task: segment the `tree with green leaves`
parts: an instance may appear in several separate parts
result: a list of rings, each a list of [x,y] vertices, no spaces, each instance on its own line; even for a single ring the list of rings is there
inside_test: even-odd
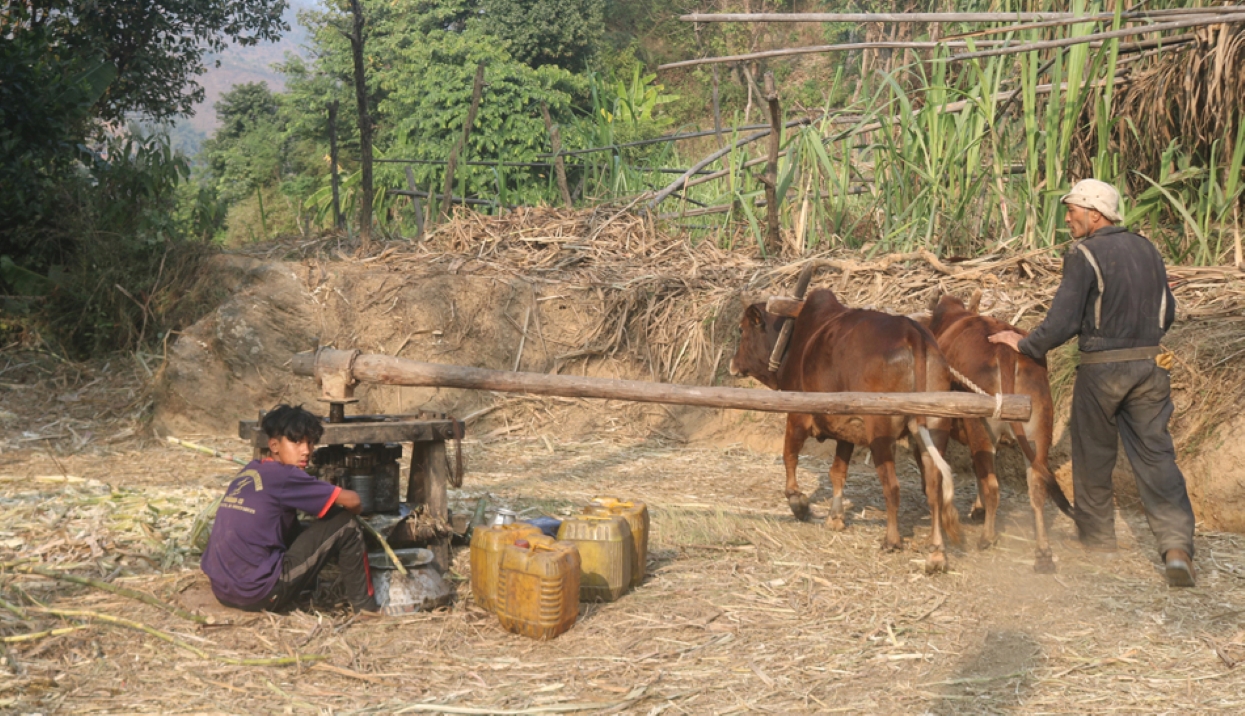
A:
[[[102,120],[115,123],[135,114],[158,120],[189,113],[203,100],[204,90],[195,80],[204,70],[205,55],[222,50],[232,43],[247,45],[278,39],[288,28],[282,18],[288,0],[145,0],[141,2],[101,2],[97,0],[30,0],[29,27],[45,29],[57,51],[69,54],[98,56],[116,68],[117,77],[95,107],[95,115]]]
[[[483,31],[505,40],[509,52],[515,59],[532,67],[552,65],[576,72],[586,69],[588,60],[596,53],[604,34],[604,0],[480,0],[480,14]]]
[[[202,152],[215,183],[220,200],[231,203],[250,195],[258,188],[280,178],[285,143],[284,128],[278,97],[271,92],[265,83],[246,83],[225,92],[214,106],[220,125],[213,137],[204,143]]]
[[[67,179],[76,161],[83,156],[79,148],[91,130],[91,108],[103,94],[116,74],[112,66],[91,55],[60,54],[47,51],[54,43],[48,28],[26,25],[10,14],[0,26],[5,41],[0,43],[0,186],[6,187],[0,193],[0,255],[18,256],[18,262],[42,266],[55,259],[59,248],[36,231],[20,230],[31,226],[54,209],[56,188]]]

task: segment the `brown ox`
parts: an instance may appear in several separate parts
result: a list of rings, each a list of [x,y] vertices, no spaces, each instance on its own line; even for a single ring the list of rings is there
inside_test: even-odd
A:
[[[974,516],[984,506],[984,527],[980,547],[988,547],[997,540],[996,517],[999,500],[999,490],[994,463],[997,441],[1006,432],[1010,432],[1028,461],[1026,477],[1031,505],[1034,511],[1036,536],[1035,571],[1047,574],[1055,570],[1043,515],[1047,494],[1066,515],[1070,513],[1069,503],[1049,469],[1048,457],[1052,439],[1053,409],[1046,366],[1004,345],[989,343],[988,336],[1008,330],[1023,332],[1003,321],[976,313],[955,297],[944,294],[933,308],[929,321],[929,327],[949,365],[985,392],[1028,395],[1032,403],[1032,415],[1027,423],[998,421],[986,418],[956,420],[952,435],[969,448],[978,482],[978,495]],[[956,384],[968,388],[957,377]]]
[[[783,320],[767,312],[763,304],[754,304],[744,312],[740,345],[729,367],[732,375],[749,375],[774,390],[816,392],[913,392],[950,390],[950,375],[931,333],[908,318],[843,306],[829,289],[811,292],[795,318],[787,355],[776,374],[767,367]],[[898,527],[899,489],[894,463],[894,443],[908,434],[921,469],[931,514],[931,553],[925,565],[928,572],[946,568],[943,537],[959,543],[959,519],[953,503],[953,487],[950,470],[943,459],[951,425],[951,419],[897,416],[858,416],[788,413],[783,454],[786,476],[786,495],[795,517],[806,520],[809,512],[808,498],[800,491],[796,476],[799,453],[808,436],[836,441],[836,456],[828,474],[834,487],[830,523],[841,530],[844,508],[842,496],[850,459],[856,444],[869,447],[884,493],[888,512],[884,547],[895,550],[903,546]]]

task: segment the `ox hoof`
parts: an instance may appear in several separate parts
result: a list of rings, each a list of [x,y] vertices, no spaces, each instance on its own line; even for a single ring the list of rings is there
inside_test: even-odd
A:
[[[808,521],[811,512],[808,497],[801,493],[788,496],[788,502],[791,510],[796,519],[800,521]]]
[[[900,541],[892,543],[884,538],[882,545],[882,550],[888,552],[895,552],[903,550],[903,543],[902,538]]]
[[[989,549],[996,545],[999,539],[997,535],[990,536],[983,534],[978,541],[978,548],[981,552]]]
[[[826,522],[827,527],[836,532],[842,532],[846,530],[846,525],[844,519],[840,516],[828,518]]]
[[[924,567],[926,574],[934,574],[946,572],[948,568],[947,559],[944,552],[940,551],[934,551],[927,558]]]
[[[984,522],[986,513],[983,507],[974,505],[970,513],[970,520],[975,523],[980,523]]]
[[[1052,574],[1056,573],[1056,566],[1050,551],[1043,552],[1040,551],[1036,553],[1034,567],[1035,573],[1044,574]]]

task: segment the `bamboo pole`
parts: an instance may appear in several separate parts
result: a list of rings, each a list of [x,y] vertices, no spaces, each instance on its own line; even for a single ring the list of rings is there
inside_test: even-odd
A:
[[[699,65],[742,62],[775,57],[867,49],[934,49],[940,47],[967,47],[969,43],[962,41],[936,42],[929,41],[878,41],[868,42],[845,43],[776,49],[736,55],[712,57],[680,61],[664,64],[657,67],[659,71]],[[990,46],[1006,44],[1006,41],[982,41],[976,46]]]
[[[975,22],[1042,22],[1050,20],[1075,20],[1087,22],[1114,19],[1114,13],[1103,13],[1088,15],[1066,12],[932,12],[928,13],[693,13],[680,16],[680,20],[686,22],[733,22],[752,23],[769,22],[912,23]],[[1245,6],[1237,5],[1202,8],[1184,8],[1162,11],[1137,12],[1124,19],[1139,19],[1169,15],[1207,15],[1240,10],[1245,12]]]
[[[1232,24],[1245,22],[1245,13],[1219,15],[1118,30],[1075,37],[1029,43],[1005,48],[992,49],[960,54],[952,56],[944,61],[955,61],[1016,54],[1038,50],[1068,47],[1100,40],[1106,40],[1164,31],[1216,24]]]
[[[771,131],[767,129],[743,138],[734,143],[714,152],[699,162],[656,194],[648,203],[647,207],[651,209],[679,189],[681,185],[691,186],[690,177],[735,149],[756,141],[769,135]],[[782,126],[788,128],[808,123],[813,120],[809,118],[802,118],[789,121]]]
[[[709,136],[716,134],[714,129],[694,132],[671,134],[649,139],[577,150],[562,151],[562,156],[569,156],[595,153],[620,149]],[[768,128],[768,124],[751,124],[734,127],[723,128],[723,132],[730,133],[741,131],[750,131]],[[536,154],[537,158],[548,158],[554,156],[550,154]]]
[[[863,49],[933,49],[938,47],[957,48],[967,47],[969,43],[961,41],[950,41],[928,42],[922,41],[902,42],[880,41],[786,48],[738,55],[702,58],[675,62],[658,66],[658,71],[708,64],[741,62],[767,58]],[[1132,51],[1187,42],[1192,39],[1193,35],[1182,35],[1172,38],[1162,38],[1134,43],[1123,43],[1120,48],[1121,52]],[[976,47],[994,47],[1013,46],[1008,40],[975,42]],[[1102,41],[1090,42],[1090,47],[1101,47]]]
[[[956,392],[897,393],[804,393],[735,388],[705,387],[559,375],[503,371],[422,362],[382,355],[359,354],[350,364],[349,372],[354,380],[392,385],[456,388],[570,397],[614,399],[642,402],[787,413],[854,415],[922,415],[946,417],[990,417],[1001,407],[1000,417],[1005,420],[1028,420],[1032,411],[1028,396],[1002,395],[1000,407],[992,397]],[[323,349],[317,354],[300,352],[291,359],[290,368],[295,375],[313,376],[316,359],[335,349]]]
[[[477,66],[473,83],[472,96],[461,139],[452,148],[448,159],[443,193],[444,197],[440,210],[440,217],[442,221],[448,220],[452,201],[452,187],[457,159],[459,152],[466,152],[472,127],[479,105],[483,88],[483,81],[485,66],[485,62],[480,62]]]
[[[770,130],[765,130],[740,139],[731,145],[722,148],[710,154],[685,172],[678,178],[661,190],[648,202],[647,207],[652,209],[682,186],[685,188],[691,185],[689,181],[690,177],[720,158],[728,154],[735,149],[756,141],[769,135]]]
[[[1040,29],[1086,23],[1086,18],[1074,18],[1010,25],[957,34],[945,39],[952,40],[960,40],[965,38],[982,37],[1034,29]],[[1144,13],[1126,13],[1121,14],[1121,20],[1127,22],[1138,19],[1151,19],[1155,16]],[[1166,15],[1162,16],[1165,20],[1170,21],[1198,16],[1194,14],[1182,13],[1177,15]],[[1105,14],[1087,20],[1094,22],[1109,22],[1115,19],[1113,14]],[[1222,12],[1222,8],[1216,8],[1214,12]]]
[[[656,219],[665,220],[695,217],[729,212],[732,208],[731,204],[707,206],[699,209],[693,209],[682,212],[665,213],[657,215]],[[862,186],[858,186],[850,189],[842,194],[853,196],[870,193],[870,188]],[[826,199],[840,194],[822,191],[817,194],[817,198]],[[766,207],[766,201],[762,198],[756,198],[753,205],[758,208]]]

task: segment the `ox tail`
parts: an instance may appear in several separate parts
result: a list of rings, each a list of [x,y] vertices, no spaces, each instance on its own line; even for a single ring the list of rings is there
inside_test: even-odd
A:
[[[954,485],[952,469],[936,447],[931,437],[924,417],[909,418],[909,431],[918,437],[941,475],[941,522],[944,533],[950,541],[958,543],[960,539],[960,529],[958,513],[954,505]],[[914,349],[914,386],[917,392],[925,392],[928,388],[928,343],[924,340],[918,340]],[[917,429],[912,431],[913,423]]]
[[[1073,517],[1070,503],[1048,466],[1038,461],[1035,452],[1026,435],[1023,423],[1019,421],[1011,421],[1010,425],[1018,444],[1028,463],[1044,484],[1047,493],[1060,511],[1068,517]],[[1008,394],[1014,393],[1019,358],[1016,352],[1005,347],[997,351],[1001,393]]]

